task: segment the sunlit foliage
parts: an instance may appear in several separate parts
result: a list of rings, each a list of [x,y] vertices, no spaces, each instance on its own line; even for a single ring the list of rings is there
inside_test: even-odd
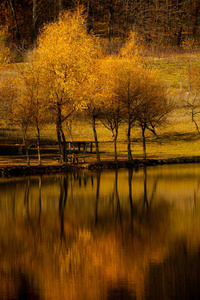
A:
[[[57,22],[47,25],[44,29],[38,40],[37,60],[41,67],[41,71],[44,75],[44,87],[46,94],[46,107],[53,114],[56,125],[58,140],[61,151],[61,157],[64,162],[65,158],[65,136],[62,127],[63,122],[79,107],[82,99],[81,90],[82,85],[88,80],[88,73],[93,60],[93,59],[98,57],[98,48],[93,37],[88,35],[85,22],[85,18],[81,9],[80,9],[75,12],[67,12],[63,14]]]

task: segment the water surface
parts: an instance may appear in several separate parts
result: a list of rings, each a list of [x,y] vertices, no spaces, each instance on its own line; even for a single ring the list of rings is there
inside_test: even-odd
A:
[[[136,171],[131,169],[99,172],[82,172],[64,175],[18,178],[0,180],[0,299],[66,299],[95,300],[134,299],[162,300],[177,299],[200,299],[200,165],[196,164],[184,165],[150,167]]]

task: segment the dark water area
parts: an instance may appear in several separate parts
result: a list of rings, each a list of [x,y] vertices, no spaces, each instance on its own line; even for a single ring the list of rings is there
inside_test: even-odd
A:
[[[99,300],[134,299],[141,300],[200,299],[200,165],[196,164],[149,167],[137,171],[129,169],[95,172],[87,171],[63,175],[25,177],[21,178],[0,179],[0,299],[62,299]]]

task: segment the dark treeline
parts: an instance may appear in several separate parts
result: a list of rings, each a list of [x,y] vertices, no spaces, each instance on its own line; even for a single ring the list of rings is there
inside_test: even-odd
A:
[[[120,38],[126,38],[131,30],[136,31],[143,40],[145,42],[150,45],[164,46],[168,45],[173,46],[182,46],[188,39],[193,42],[198,41],[200,34],[200,0],[104,0],[72,0],[2,0],[0,6],[0,26],[5,27],[9,37],[9,41],[23,47],[28,48],[33,44],[40,30],[45,24],[55,20],[63,10],[73,9],[79,5],[83,5],[87,14],[87,24],[88,32],[92,31],[100,36],[109,40]]]

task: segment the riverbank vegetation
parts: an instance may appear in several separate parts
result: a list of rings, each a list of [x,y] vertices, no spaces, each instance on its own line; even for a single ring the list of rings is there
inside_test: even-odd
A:
[[[130,161],[134,158],[188,156],[198,156],[199,130],[198,119],[199,115],[200,67],[200,61],[198,57],[198,48],[194,49],[185,44],[185,49],[181,54],[161,55],[157,56],[147,51],[148,47],[133,30],[117,52],[109,53],[102,44],[102,40],[88,31],[86,17],[81,7],[75,12],[68,11],[62,14],[59,19],[45,26],[37,40],[37,48],[25,55],[22,63],[8,63],[11,55],[2,39],[1,46],[0,112],[1,116],[1,140],[21,144],[26,151],[27,165],[30,166],[30,146],[37,148],[38,164],[42,164],[41,146],[57,141],[60,153],[60,159],[62,163],[66,161],[67,150],[67,140],[94,140],[96,145],[96,154],[89,154],[89,160],[96,160],[100,163],[102,157],[107,160],[117,160],[121,159]]]

